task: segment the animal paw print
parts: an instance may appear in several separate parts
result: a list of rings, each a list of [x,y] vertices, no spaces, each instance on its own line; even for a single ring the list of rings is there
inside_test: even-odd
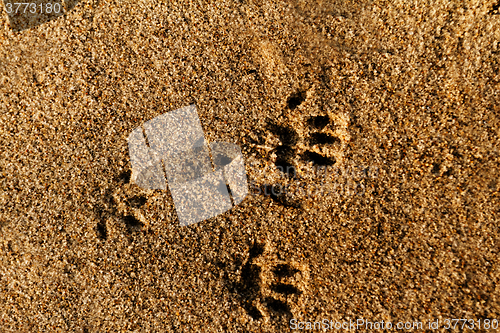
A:
[[[147,203],[147,197],[139,192],[134,195],[128,195],[124,187],[128,188],[130,181],[130,170],[120,174],[115,180],[119,186],[114,189],[106,188],[102,205],[98,206],[95,211],[98,222],[95,228],[96,234],[99,239],[103,241],[107,241],[109,234],[109,222],[113,221],[117,223],[118,229],[122,229],[128,236],[132,236],[135,232],[140,231],[144,224],[144,218],[139,209]]]
[[[287,110],[285,111],[286,131],[273,130],[275,127],[271,125],[270,129],[272,134],[283,139],[283,133],[295,133],[298,138],[294,146],[294,156],[280,154],[280,149],[276,151],[276,162],[279,167],[282,161],[295,164],[298,169],[307,165],[324,166],[330,166],[344,162],[344,151],[346,143],[349,141],[348,126],[349,121],[347,114],[337,114],[325,112],[322,109],[323,102],[319,92],[320,87],[312,86],[306,91],[300,91],[290,96],[287,100]]]
[[[349,120],[347,114],[331,114],[321,113],[317,107],[318,102],[315,96],[315,88],[311,87],[308,91],[300,91],[290,96],[287,100],[285,114],[280,123],[269,120],[264,130],[259,130],[247,141],[255,152],[254,156],[261,156],[261,160],[250,158],[248,162],[251,167],[248,173],[249,178],[255,183],[259,185],[259,192],[269,196],[280,204],[285,206],[300,207],[300,197],[284,195],[283,191],[275,191],[276,188],[288,188],[287,185],[300,179],[307,183],[314,180],[314,168],[340,167],[345,164],[344,152],[350,138],[348,130]]]
[[[497,1],[492,7],[490,11],[489,10],[488,14],[493,15],[500,15],[500,1]]]
[[[266,253],[265,247],[261,244],[256,243],[250,248],[248,257],[245,263],[241,266],[240,278],[236,286],[236,291],[240,296],[242,306],[248,315],[254,320],[258,320],[262,318],[290,317],[296,308],[298,303],[298,299],[305,289],[305,282],[307,279],[305,267],[295,263],[277,260],[271,253]]]

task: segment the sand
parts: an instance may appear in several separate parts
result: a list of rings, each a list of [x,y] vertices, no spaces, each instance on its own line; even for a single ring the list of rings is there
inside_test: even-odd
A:
[[[57,19],[18,32],[11,30],[5,11],[1,15],[0,46],[0,332],[287,332],[294,322],[369,320],[373,322],[412,323],[421,332],[435,319],[443,331],[446,319],[499,319],[499,122],[500,18],[497,1],[420,0],[324,1],[117,1],[85,0]],[[241,204],[220,216],[185,227],[180,227],[169,191],[143,190],[130,181],[131,166],[126,139],[133,129],[156,116],[195,103],[208,141],[233,142],[242,148],[252,192]],[[294,167],[290,176],[278,168]],[[276,189],[289,186],[285,194]]]

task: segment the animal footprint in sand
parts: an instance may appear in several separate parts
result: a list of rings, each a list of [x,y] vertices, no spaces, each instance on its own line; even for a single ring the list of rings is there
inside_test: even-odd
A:
[[[109,234],[108,230],[110,219],[114,220],[119,228],[124,230],[128,236],[132,236],[134,232],[140,231],[144,224],[141,220],[145,220],[140,212],[141,207],[145,205],[147,201],[147,197],[141,194],[129,196],[119,186],[115,189],[107,188],[104,194],[104,198],[102,204],[97,207],[95,211],[97,222],[95,229],[97,238],[105,242],[108,238]],[[121,173],[115,180],[123,186],[130,183],[130,171]]]
[[[283,316],[290,317],[297,306],[298,299],[303,293],[305,289],[305,282],[307,279],[307,269],[302,265],[296,263],[283,261],[276,258],[270,259],[273,256],[269,253],[264,256],[265,249],[263,245],[255,243],[250,249],[248,258],[242,266],[240,277],[236,290],[242,299],[242,306],[248,315],[254,320],[258,320],[264,317],[276,317]]]
[[[274,189],[287,188],[287,184],[307,174],[313,174],[311,167],[315,168],[338,167],[345,164],[344,155],[345,148],[350,138],[348,131],[348,116],[341,114],[312,114],[306,111],[308,94],[304,91],[293,94],[287,99],[287,118],[280,123],[269,120],[264,130],[256,131],[255,135],[248,140],[252,150],[259,156],[266,160],[270,160],[275,166],[270,168],[266,162],[256,159],[248,159],[249,165],[253,166],[248,173],[254,184],[259,184],[259,192],[269,196],[276,201],[285,206],[300,207],[299,198],[294,198]],[[262,165],[267,165],[266,170],[262,170]],[[303,178],[305,182],[314,180]]]

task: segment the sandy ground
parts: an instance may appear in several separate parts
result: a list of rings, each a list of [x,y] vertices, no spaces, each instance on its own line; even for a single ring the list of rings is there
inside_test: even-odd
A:
[[[0,35],[0,332],[289,332],[291,319],[309,321],[330,320],[339,322],[360,319],[398,323],[439,320],[441,331],[447,318],[499,319],[499,240],[500,20],[498,0],[294,1],[121,1],[83,0],[62,17],[19,32],[11,31],[6,13],[2,12]],[[169,191],[144,191],[131,182],[127,138],[133,129],[158,115],[195,103],[208,141],[232,141],[242,148],[253,193],[244,202],[223,215],[186,227],[180,227]],[[296,185],[326,189],[307,195],[291,188]],[[291,193],[263,195],[264,191],[288,185]],[[290,178],[276,167],[293,167],[297,174]],[[326,176],[317,166],[329,166]]]

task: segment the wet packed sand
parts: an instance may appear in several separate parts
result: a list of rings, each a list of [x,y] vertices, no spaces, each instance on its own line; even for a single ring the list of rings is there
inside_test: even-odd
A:
[[[59,19],[23,31],[13,32],[3,11],[0,32],[0,331],[155,332],[289,332],[289,320],[342,322],[362,318],[376,322],[423,322],[440,318],[440,328],[446,318],[493,319],[499,316],[499,114],[500,18],[497,1],[216,1],[83,1]],[[196,103],[207,141],[230,141],[242,147],[252,192],[239,206],[213,219],[180,228],[169,191],[144,191],[131,182],[127,138],[134,128],[158,115]],[[287,194],[272,190],[287,187]],[[278,171],[293,168],[291,175]]]

